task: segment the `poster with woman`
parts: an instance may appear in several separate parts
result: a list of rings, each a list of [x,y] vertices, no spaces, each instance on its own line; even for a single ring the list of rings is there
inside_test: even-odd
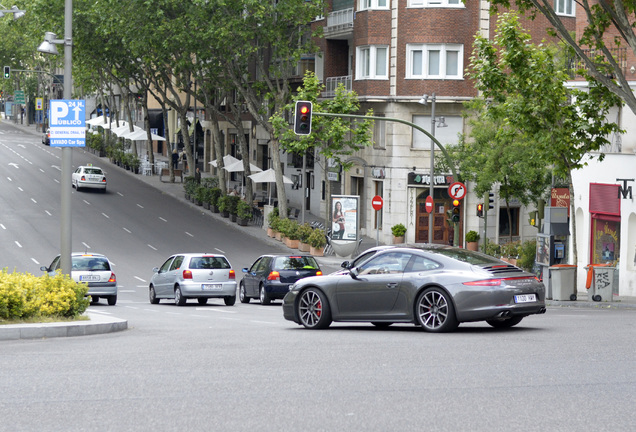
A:
[[[358,224],[358,216],[359,196],[332,195],[331,229],[332,233],[330,237],[334,240],[346,240],[355,241],[357,238]]]

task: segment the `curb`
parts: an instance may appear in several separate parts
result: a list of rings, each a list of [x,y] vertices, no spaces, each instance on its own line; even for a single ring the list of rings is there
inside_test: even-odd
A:
[[[128,322],[122,319],[96,314],[86,313],[90,320],[73,322],[45,323],[23,324],[16,324],[0,326],[0,340],[42,339],[61,337],[83,336],[116,332],[128,329]]]

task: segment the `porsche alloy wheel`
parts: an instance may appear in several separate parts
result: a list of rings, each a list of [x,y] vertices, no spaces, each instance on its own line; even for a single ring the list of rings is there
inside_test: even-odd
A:
[[[302,293],[297,303],[297,312],[302,325],[306,328],[311,329],[323,329],[328,327],[332,323],[330,308],[325,296],[322,292],[314,288],[309,288]]]
[[[457,328],[458,322],[455,316],[454,308],[448,294],[443,290],[439,288],[429,288],[420,294],[416,303],[416,314],[418,323],[427,331],[432,332],[444,332],[451,331]]]

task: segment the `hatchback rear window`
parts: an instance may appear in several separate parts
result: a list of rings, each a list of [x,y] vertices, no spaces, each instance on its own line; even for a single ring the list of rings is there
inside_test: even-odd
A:
[[[207,256],[203,256],[201,257],[195,257],[191,258],[189,268],[192,269],[229,269],[232,267],[225,257]]]
[[[72,270],[77,271],[106,271],[110,270],[110,266],[108,260],[102,257],[84,256],[80,256],[76,257],[72,257]]]
[[[289,257],[276,257],[274,264],[274,270],[316,270],[320,268],[316,261],[313,257],[295,256]]]

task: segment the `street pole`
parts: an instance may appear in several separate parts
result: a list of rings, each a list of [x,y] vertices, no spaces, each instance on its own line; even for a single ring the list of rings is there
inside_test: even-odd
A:
[[[435,140],[434,142],[435,134],[435,115],[436,99],[436,95],[434,92],[432,95],[431,114],[431,136],[432,134],[430,145],[430,165],[429,188],[429,195],[434,201],[434,183],[433,179],[434,175],[434,160]],[[433,205],[430,213],[429,214],[428,237],[428,243],[431,244],[433,243],[433,235],[434,223],[435,205],[433,200]]]
[[[71,253],[72,246],[71,199],[72,154],[72,149],[69,147],[62,147],[61,187],[61,249],[60,264],[62,273],[70,275],[72,270]],[[65,0],[65,9],[64,60],[64,89],[63,91],[64,99],[69,100],[72,98],[72,0]]]

